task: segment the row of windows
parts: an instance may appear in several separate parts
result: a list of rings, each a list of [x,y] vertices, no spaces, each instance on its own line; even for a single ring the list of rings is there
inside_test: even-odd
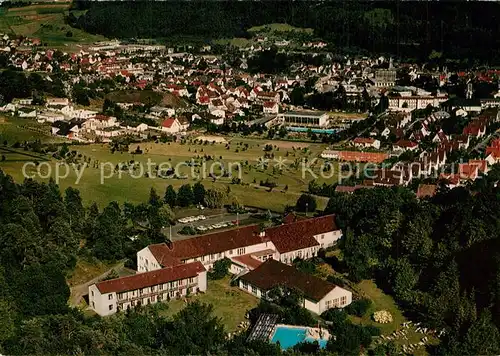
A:
[[[342,296],[342,297],[331,300],[326,301],[326,307],[327,309],[337,307],[342,307],[346,305],[347,303],[347,296]]]
[[[118,295],[118,299],[123,299],[127,298],[128,293],[132,292],[132,296],[140,295],[153,293],[164,290],[173,289],[187,284],[191,284],[196,283],[196,279],[197,278],[193,277],[186,280],[175,281],[150,287],[143,288],[143,289],[126,292],[120,293]],[[108,299],[112,299],[112,294],[110,294]]]
[[[199,261],[203,262],[208,261],[212,261],[221,259],[224,257],[224,253],[217,253],[219,254],[214,254],[198,257],[200,258],[195,258],[195,261]],[[237,251],[237,255],[241,255],[245,254],[245,249],[244,247],[242,248],[238,248]],[[233,255],[234,251],[235,250],[229,250],[228,253],[229,255]]]

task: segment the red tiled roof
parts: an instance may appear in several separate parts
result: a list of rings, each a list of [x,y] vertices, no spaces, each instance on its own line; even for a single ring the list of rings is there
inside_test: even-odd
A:
[[[302,292],[305,298],[315,301],[320,300],[337,286],[312,275],[298,271],[295,267],[289,266],[273,259],[269,259],[257,268],[240,277],[240,279],[262,290],[267,291],[278,285],[296,289]]]
[[[232,259],[238,262],[239,262],[245,266],[249,267],[249,269],[254,269],[260,266],[263,262],[259,260],[254,258],[251,254],[246,254],[248,255],[244,255],[233,257]]]
[[[256,225],[248,225],[240,228],[219,232],[208,234],[193,238],[172,242],[170,247],[164,243],[149,246],[150,251],[156,259],[162,266],[166,266],[178,263],[185,259],[193,258],[217,253],[257,244],[266,241],[263,237],[259,236],[259,227]]]
[[[161,244],[149,245],[149,249],[157,261],[163,266],[171,266],[179,263],[183,260],[214,254],[258,244],[263,242],[270,241],[275,245],[277,250],[282,253],[319,245],[313,236],[332,231],[338,230],[334,220],[334,215],[327,215],[320,217],[300,220],[266,229],[264,236],[259,236],[260,230],[258,225],[250,225],[235,229],[203,235],[198,237],[172,242],[170,246],[164,243]]]
[[[353,140],[353,142],[356,144],[373,144],[375,141],[376,140],[372,138],[368,138],[358,137]]]
[[[386,153],[369,152],[349,151],[338,151],[338,155],[340,160],[346,161],[363,162],[367,162],[380,163],[387,159],[390,156]]]
[[[410,148],[417,147],[418,145],[418,144],[412,141],[406,140],[398,140],[395,145],[401,147]]]
[[[272,108],[276,105],[278,104],[275,102],[269,101],[267,102],[266,102],[262,105],[267,108]]]
[[[205,270],[204,266],[199,261],[187,264],[182,264],[172,267],[163,268],[158,270],[147,272],[110,280],[100,282],[95,284],[101,293],[109,293],[114,292],[118,293],[152,286],[173,281],[194,277]]]
[[[469,160],[468,164],[473,166],[477,166],[479,170],[479,171],[483,172],[483,173],[487,171],[488,162],[485,160]]]
[[[265,230],[266,237],[270,238],[270,239],[276,247],[279,252],[283,253],[310,247],[318,246],[319,244],[313,236],[332,231],[338,230],[335,222],[334,215],[327,215],[325,216],[309,219],[300,220],[293,223],[272,227]]]
[[[165,119],[162,123],[162,127],[170,128],[174,124],[175,120],[174,118],[167,118],[169,119]]]
[[[296,214],[293,212],[291,212],[284,217],[282,221],[285,224],[287,224],[295,222],[299,220],[307,219],[307,218]]]

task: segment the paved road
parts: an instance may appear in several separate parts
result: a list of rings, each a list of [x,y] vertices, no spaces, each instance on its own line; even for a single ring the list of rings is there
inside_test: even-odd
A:
[[[209,216],[204,220],[199,220],[194,222],[188,223],[183,223],[177,222],[175,226],[172,226],[171,233],[172,231],[172,241],[181,240],[191,238],[197,236],[188,235],[184,235],[177,233],[185,226],[191,226],[195,227],[203,225],[208,225],[217,223],[226,222],[237,220],[237,215],[225,213],[226,214],[221,214]],[[245,214],[239,214],[238,217],[240,221],[249,218],[251,214],[247,213]],[[166,236],[170,236],[170,230],[171,229],[167,228],[162,231]],[[208,230],[204,233],[214,232],[219,230]],[[198,215],[202,215],[204,211],[200,211]]]
[[[105,272],[97,277],[87,282],[70,288],[71,292],[70,303],[71,306],[78,306],[81,300],[84,296],[88,294],[88,287],[93,284],[104,278],[113,270],[117,271],[124,268],[124,262],[119,262],[111,267]]]

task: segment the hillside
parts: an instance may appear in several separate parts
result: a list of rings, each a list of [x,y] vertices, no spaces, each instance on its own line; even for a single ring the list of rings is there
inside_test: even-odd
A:
[[[18,7],[13,7],[9,8],[3,7],[0,8],[0,33],[5,33],[14,35],[40,39],[42,45],[46,44],[52,47],[59,47],[72,48],[97,41],[105,40],[105,37],[101,35],[93,35],[88,33],[83,30],[71,27],[65,19],[71,12],[69,3],[47,3]],[[75,17],[84,14],[81,11],[72,13]]]
[[[195,36],[206,39],[235,38],[250,38],[247,29],[268,24],[286,24],[299,28],[311,28],[317,38],[322,38],[338,48],[352,51],[390,53],[416,58],[427,58],[433,49],[443,52],[448,57],[471,61],[483,59],[500,63],[500,41],[497,36],[500,4],[490,2],[455,2],[451,3],[435,2],[288,2],[139,2],[132,5],[125,3],[100,3],[76,2],[75,7],[83,6],[90,9],[73,24],[91,33],[115,37],[130,38],[134,37],[161,38],[178,35]]]

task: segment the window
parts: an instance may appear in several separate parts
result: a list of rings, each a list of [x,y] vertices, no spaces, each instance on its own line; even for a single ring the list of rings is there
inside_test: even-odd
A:
[[[219,253],[218,256],[219,259],[222,258],[223,254],[221,253]]]
[[[190,278],[189,279],[189,283],[191,284],[195,282],[194,278],[192,277]]]
[[[341,305],[343,305],[347,304],[347,298],[346,296],[342,296],[340,300]]]
[[[151,300],[153,303],[156,301],[156,297],[154,296],[153,297],[152,295]]]
[[[94,295],[94,291],[91,291],[92,298]]]
[[[95,303],[93,301],[92,304],[93,309],[95,309]]]
[[[233,250],[230,250],[229,253],[231,256],[233,254]]]
[[[215,260],[216,259],[216,255],[214,254],[211,255],[211,260]]]
[[[257,294],[257,288],[254,286],[252,286],[252,292],[253,294]]]
[[[243,255],[245,252],[245,248],[240,248],[237,250],[237,254],[239,255]]]
[[[113,299],[113,295],[111,294],[108,295],[108,300],[112,300]]]
[[[108,307],[109,310],[113,310],[113,306],[111,303]]]
[[[322,241],[324,238],[324,234],[322,234],[321,237]]]
[[[242,281],[242,286],[244,289],[248,289],[248,285],[246,281]]]
[[[156,287],[154,286],[151,287],[151,292],[155,292],[156,291]]]
[[[204,257],[206,256],[201,256],[200,260],[203,262],[204,261]]]
[[[158,289],[161,290],[163,289],[163,285],[161,283],[159,286],[158,284]]]

